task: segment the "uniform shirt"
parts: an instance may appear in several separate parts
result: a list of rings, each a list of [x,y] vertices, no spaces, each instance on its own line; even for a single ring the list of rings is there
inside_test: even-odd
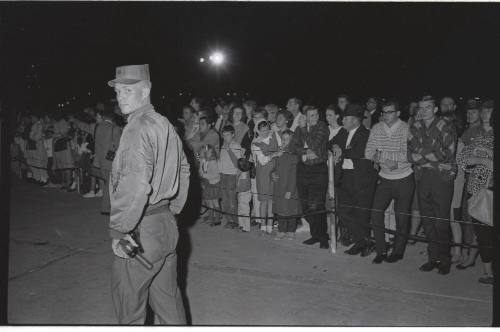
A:
[[[159,206],[170,203],[170,210],[175,214],[180,213],[186,201],[189,184],[190,168],[183,150],[182,141],[171,123],[163,116],[155,112],[152,105],[148,104],[141,107],[132,113],[127,120],[112,167],[110,182],[110,200],[111,204],[110,223],[110,233],[113,238],[119,238],[134,229],[139,222],[146,206],[153,205]]]
[[[455,178],[457,166],[456,168],[455,158],[457,137],[455,127],[453,124],[445,119],[436,117],[428,129],[423,120],[417,120],[413,122],[409,129],[408,140],[408,158],[410,162],[415,164],[416,170],[418,170],[422,167],[430,168],[440,171],[443,176],[448,179]]]

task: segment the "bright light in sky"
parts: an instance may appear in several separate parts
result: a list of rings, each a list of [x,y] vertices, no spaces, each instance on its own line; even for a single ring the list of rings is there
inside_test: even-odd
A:
[[[205,59],[203,57],[199,59],[200,63],[204,63],[205,61]]]
[[[216,51],[218,52],[214,52],[209,58],[211,62],[212,61],[213,64],[218,65],[222,64],[224,62],[225,58],[223,53]]]

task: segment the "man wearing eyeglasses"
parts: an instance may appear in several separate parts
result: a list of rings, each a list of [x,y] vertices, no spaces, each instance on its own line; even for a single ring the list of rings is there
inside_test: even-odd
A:
[[[365,152],[365,156],[380,165],[379,178],[372,207],[371,220],[375,237],[376,253],[373,263],[378,265],[384,261],[390,263],[397,262],[403,258],[407,238],[404,234],[408,234],[410,209],[414,192],[414,180],[413,171],[407,157],[407,148],[408,126],[404,121],[400,120],[400,108],[397,101],[392,100],[384,103],[381,115],[383,121],[374,125],[370,133]],[[384,212],[394,198],[395,204],[396,231],[393,251],[387,256],[384,232]]]
[[[450,225],[448,221],[450,217],[450,209],[452,200],[454,181],[457,171],[455,158],[457,139],[456,129],[453,123],[442,117],[436,115],[438,109],[432,96],[425,96],[419,102],[418,114],[419,120],[415,121],[409,129],[408,142],[408,158],[410,162],[415,164],[415,171],[417,179],[417,188],[422,224],[426,236],[429,241],[427,248],[428,254],[428,262],[419,267],[421,271],[431,271],[437,268],[439,273],[444,275],[449,273],[450,269]]]

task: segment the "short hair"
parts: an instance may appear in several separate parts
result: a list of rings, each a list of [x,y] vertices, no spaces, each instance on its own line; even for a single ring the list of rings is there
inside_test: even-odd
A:
[[[286,110],[280,110],[279,112],[278,110],[277,116],[282,115],[286,120],[287,128],[289,128],[292,126],[294,119],[293,115],[290,111]]]
[[[350,99],[349,96],[346,94],[340,94],[337,98],[337,100],[341,98],[345,98],[349,103]]]
[[[257,127],[259,131],[264,127],[269,127],[270,129],[270,125],[269,121],[265,120],[260,122],[259,123]]]
[[[247,119],[246,113],[242,105],[237,104],[232,107],[231,107],[230,111],[228,115],[228,119],[232,124],[233,122],[233,117],[235,109],[239,108],[240,109],[242,110],[242,117],[241,122],[246,123]]]
[[[254,111],[257,107],[257,103],[253,100],[246,100],[243,102],[243,106],[246,106],[252,108]]]
[[[182,108],[182,110],[187,109],[188,109],[192,112],[190,113],[194,113],[196,112],[194,108],[192,106],[188,105],[184,105]]]
[[[225,125],[222,129],[222,133],[226,133],[226,132],[234,134],[235,132],[235,130],[233,126],[231,125]]]
[[[420,98],[419,102],[425,102],[429,101],[433,103],[434,107],[436,105],[435,98],[433,96],[429,95],[425,95]]]
[[[394,99],[390,99],[384,102],[382,107],[384,108],[385,107],[394,106],[394,108],[396,112],[400,112],[400,105],[398,101]]]
[[[206,122],[209,127],[210,127],[212,123],[211,122],[209,118],[205,116],[203,116],[199,118],[199,122],[204,121]]]
[[[449,96],[444,96],[440,99],[441,103],[444,99],[450,99],[454,102],[452,103],[455,103],[455,99],[453,97]]]
[[[264,106],[270,109],[273,109],[277,111],[279,111],[279,109],[277,105],[272,103],[266,105]]]
[[[262,107],[260,107],[254,110],[254,114],[259,113],[261,113],[266,120],[267,120],[268,117],[268,113],[266,109]]]
[[[313,105],[309,106],[305,111],[305,114],[307,114],[307,112],[315,110],[319,115],[319,109],[315,106],[311,106]]]

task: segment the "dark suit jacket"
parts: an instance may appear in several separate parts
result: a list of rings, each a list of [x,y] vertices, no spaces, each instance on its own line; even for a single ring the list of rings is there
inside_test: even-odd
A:
[[[365,159],[365,149],[369,137],[370,131],[361,125],[353,136],[350,143],[350,148],[346,149],[346,144],[348,136],[348,130],[341,130],[329,143],[328,147],[330,150],[335,143],[342,149],[342,156],[338,165],[340,165],[338,169],[341,169],[344,159],[352,159],[354,168],[355,187],[361,190],[361,189],[370,188],[375,185],[377,178],[377,172],[375,169],[371,160]],[[336,173],[340,173],[340,183],[342,180],[343,172],[341,171]]]

